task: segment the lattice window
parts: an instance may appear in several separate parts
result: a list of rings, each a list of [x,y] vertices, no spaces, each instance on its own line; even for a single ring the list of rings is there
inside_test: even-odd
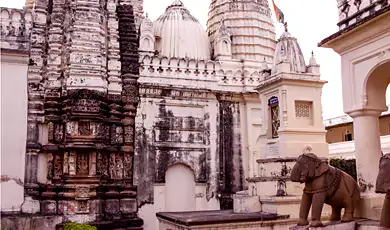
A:
[[[309,119],[311,118],[312,108],[312,102],[308,102],[296,101],[295,104],[295,112],[296,118],[304,118]]]
[[[272,125],[272,138],[277,138],[278,136],[278,129],[280,125],[279,112],[279,105],[275,105],[271,107],[271,111]]]
[[[271,114],[271,122],[272,134],[272,138],[278,138],[278,130],[280,125],[279,112],[279,101],[277,97],[271,97],[268,101],[268,105],[270,106]]]

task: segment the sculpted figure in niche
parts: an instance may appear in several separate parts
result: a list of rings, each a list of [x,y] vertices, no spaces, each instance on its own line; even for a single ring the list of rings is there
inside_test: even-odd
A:
[[[390,229],[390,153],[387,153],[381,158],[379,166],[379,172],[376,183],[376,192],[386,194],[386,195],[383,206],[381,217],[380,225],[381,227],[385,227],[386,229]]]
[[[301,226],[308,225],[308,220],[307,220],[310,207],[312,207],[312,220],[310,226],[313,227],[319,227],[323,226],[321,219],[321,215],[324,204],[325,203],[332,207],[332,213],[330,219],[332,221],[342,220],[344,222],[352,221],[355,208],[360,198],[360,190],[356,182],[352,177],[340,170],[328,165],[328,163],[319,159],[314,153],[305,153],[298,158],[297,162],[293,168],[291,174],[291,181],[296,182],[305,183],[303,194],[300,206],[300,210],[298,224]],[[341,212],[342,208],[345,208],[345,212],[343,217],[341,220]]]

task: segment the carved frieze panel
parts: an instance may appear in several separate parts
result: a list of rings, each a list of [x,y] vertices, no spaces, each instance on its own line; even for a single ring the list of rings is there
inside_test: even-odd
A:
[[[55,124],[54,136],[54,140],[59,143],[63,141],[64,139],[64,126],[61,122],[61,124]]]
[[[127,143],[133,143],[134,141],[134,127],[132,126],[125,126],[124,129],[124,142]]]
[[[79,214],[88,214],[89,212],[89,201],[87,200],[80,200],[76,201],[76,213]]]
[[[123,179],[123,170],[124,164],[123,159],[123,155],[118,153],[112,153],[110,154],[109,163],[109,175],[111,179]]]
[[[60,178],[63,174],[63,163],[62,158],[60,154],[55,154],[54,157],[53,174],[53,178],[56,179],[60,179]]]
[[[68,152],[64,152],[63,163],[63,173],[64,175],[68,175],[69,173],[69,154]]]
[[[132,178],[133,170],[133,156],[129,153],[124,153],[124,159],[123,163],[124,171],[124,179],[130,179]]]
[[[90,152],[89,167],[89,174],[90,176],[94,176],[96,175],[97,156],[96,152]]]
[[[86,136],[97,137],[102,130],[100,127],[101,125],[100,123],[87,121],[68,121],[66,125],[66,131],[67,135],[73,137],[82,136]]]
[[[47,153],[47,179],[49,179],[49,180],[53,178],[54,168],[54,161],[53,154],[49,153],[48,155]]]
[[[71,151],[69,157],[69,175],[76,175],[76,153],[75,151]]]
[[[77,186],[75,190],[75,199],[78,200],[84,200],[89,198],[90,187],[86,186],[80,186],[82,185],[78,186]]]
[[[77,152],[77,175],[81,175],[86,176],[84,175],[89,175],[89,157],[88,153],[84,152]]]
[[[112,125],[111,128],[111,144],[113,145],[122,144],[123,142],[123,127],[120,125]]]
[[[109,164],[108,159],[108,155],[106,153],[98,152],[97,155],[97,161],[96,166],[97,174],[104,177],[108,177],[109,175],[108,170]]]

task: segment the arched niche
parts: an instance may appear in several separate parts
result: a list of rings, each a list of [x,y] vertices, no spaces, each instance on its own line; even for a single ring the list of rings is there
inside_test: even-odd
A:
[[[195,192],[195,177],[194,173],[191,168],[184,164],[178,163],[173,165],[172,165],[166,170],[165,177],[165,211],[177,212],[180,211],[196,211]]]

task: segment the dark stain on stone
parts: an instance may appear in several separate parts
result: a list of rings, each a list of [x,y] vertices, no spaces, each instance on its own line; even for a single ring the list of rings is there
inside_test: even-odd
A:
[[[238,191],[242,190],[243,187],[242,182],[242,171],[243,173],[241,156],[240,133],[235,132],[234,126],[239,127],[239,104],[235,102],[225,101],[219,101],[219,133],[218,131],[219,139],[219,156],[220,160],[219,165],[220,170],[219,179],[219,190],[221,206],[221,209],[231,209],[233,204],[231,195]]]
[[[10,177],[7,175],[1,175],[1,183],[6,182],[13,181],[20,186],[24,186],[23,182],[18,178],[14,178]]]

